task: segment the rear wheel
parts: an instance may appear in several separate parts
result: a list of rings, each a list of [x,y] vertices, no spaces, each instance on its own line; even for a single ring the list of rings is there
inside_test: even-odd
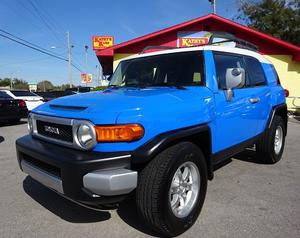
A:
[[[196,220],[200,212],[204,202],[207,186],[207,169],[205,159],[200,149],[192,143],[188,142],[183,142],[168,148],[155,157],[143,170],[140,174],[137,190],[137,205],[139,213],[147,225],[154,230],[165,236],[175,236],[181,234],[192,226]]]
[[[286,128],[283,119],[279,116],[274,116],[274,118],[271,127],[266,131],[264,135],[259,141],[256,145],[256,149],[259,159],[260,159],[264,162],[269,164],[273,164],[277,162],[281,159],[283,153],[285,142]]]

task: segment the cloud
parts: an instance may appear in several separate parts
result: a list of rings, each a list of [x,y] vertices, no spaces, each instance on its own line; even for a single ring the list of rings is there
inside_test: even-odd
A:
[[[127,24],[123,22],[120,23],[120,24],[122,28],[132,35],[134,36],[138,36],[139,34],[132,28]]]

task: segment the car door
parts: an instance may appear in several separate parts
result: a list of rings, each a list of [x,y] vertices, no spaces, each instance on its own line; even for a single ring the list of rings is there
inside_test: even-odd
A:
[[[255,104],[251,102],[253,97],[255,96],[252,89],[247,81],[241,87],[233,89],[233,96],[231,100],[227,100],[226,95],[226,70],[232,68],[240,68],[244,69],[247,75],[245,64],[244,57],[240,55],[222,52],[214,52],[214,56],[216,72],[216,77],[218,85],[218,90],[215,94],[216,118],[215,122],[216,126],[215,141],[217,141],[213,152],[218,152],[239,144],[252,138],[256,135],[257,129],[257,117],[255,108]]]
[[[251,92],[251,97],[252,109],[256,117],[256,136],[264,131],[272,108],[271,101],[271,95],[270,88],[267,84],[266,76],[262,66],[258,59],[249,56],[245,56],[246,73],[248,84],[250,84]]]

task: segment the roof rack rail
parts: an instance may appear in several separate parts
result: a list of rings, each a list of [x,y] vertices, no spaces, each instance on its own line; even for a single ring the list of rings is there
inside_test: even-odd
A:
[[[138,54],[142,54],[149,50],[154,49],[168,50],[169,49],[178,49],[178,47],[164,46],[147,46]]]
[[[211,45],[220,44],[228,42],[232,42],[236,43],[236,46],[234,47],[256,51],[256,52],[260,49],[256,45],[245,40],[238,38],[232,34],[224,32],[211,32],[212,34],[210,38],[209,43],[206,45]],[[218,39],[223,39],[225,40],[217,41],[213,41],[217,38]]]
[[[225,32],[211,32],[212,34],[207,45],[213,45],[225,43],[229,42],[233,42],[237,44],[236,45],[235,47],[255,51],[257,52],[260,49],[256,45],[245,40],[238,38],[232,34]],[[224,40],[217,41],[213,41],[216,39],[222,39]]]

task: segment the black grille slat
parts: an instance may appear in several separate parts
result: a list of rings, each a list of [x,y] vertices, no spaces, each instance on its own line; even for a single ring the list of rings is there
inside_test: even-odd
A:
[[[44,162],[38,160],[28,155],[22,153],[22,159],[34,166],[44,171],[49,173],[50,174],[60,178],[61,176],[61,172],[59,168]]]
[[[59,124],[37,120],[36,122],[38,134],[51,138],[59,140],[68,142],[73,143],[73,137],[72,130],[72,126]],[[50,127],[58,130],[59,133],[58,134],[53,132],[48,131],[47,132],[46,127]]]

